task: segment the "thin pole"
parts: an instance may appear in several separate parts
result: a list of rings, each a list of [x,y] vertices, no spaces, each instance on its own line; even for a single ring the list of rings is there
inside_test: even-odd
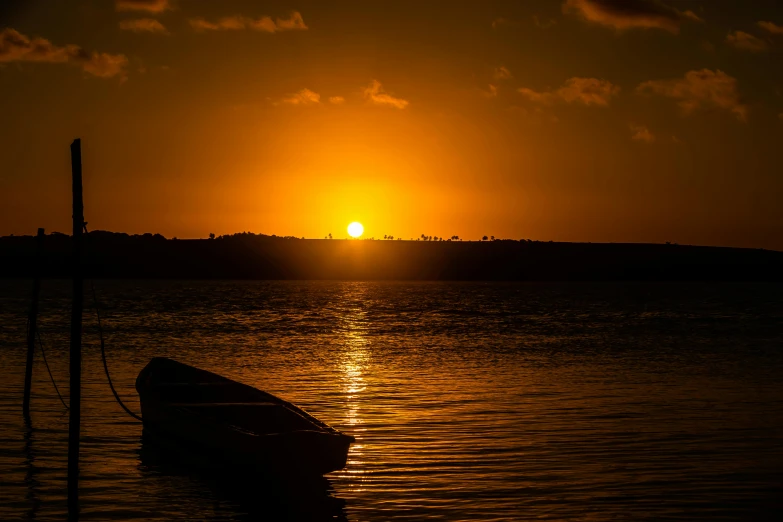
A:
[[[34,357],[37,325],[38,305],[38,301],[40,286],[40,260],[42,249],[43,238],[45,232],[43,228],[39,228],[36,239],[36,261],[32,300],[28,318],[28,338],[26,366],[24,390],[23,413],[25,418],[29,417],[29,411]]]
[[[68,508],[69,520],[77,520],[79,511],[78,500],[80,424],[81,366],[81,347],[83,292],[83,278],[81,268],[81,249],[82,233],[84,225],[82,187],[82,172],[80,139],[75,139],[70,147],[72,168],[73,218],[73,232],[72,236],[73,246],[73,286],[70,349],[70,404],[68,458]]]

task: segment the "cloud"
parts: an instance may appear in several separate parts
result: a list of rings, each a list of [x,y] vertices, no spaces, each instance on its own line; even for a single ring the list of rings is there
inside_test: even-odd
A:
[[[696,14],[689,10],[681,11],[658,0],[565,0],[562,6],[563,13],[578,15],[589,21],[620,30],[637,28],[648,29],[660,29],[674,33],[678,33],[682,23],[686,21],[704,22]]]
[[[278,18],[274,21],[270,16],[265,16],[258,19],[254,19],[242,16],[235,16],[223,17],[215,22],[211,22],[201,18],[194,18],[189,20],[191,27],[198,31],[238,30],[249,29],[264,32],[273,33],[290,30],[307,30],[308,28],[299,12],[292,12],[288,18]]]
[[[485,97],[489,98],[493,98],[497,97],[498,91],[497,87],[493,84],[489,84],[488,86],[488,90],[486,91],[481,91]]]
[[[0,33],[0,62],[23,61],[32,61],[56,63],[68,61],[79,52],[80,47],[73,45],[59,47],[42,38],[30,38],[13,29],[7,28]]]
[[[120,29],[139,33],[142,32],[158,33],[163,34],[169,34],[166,28],[157,20],[149,18],[143,18],[141,19],[136,19],[122,20],[119,24]]]
[[[388,106],[403,109],[409,105],[409,101],[392,96],[384,91],[380,82],[374,79],[367,88],[364,89],[364,97],[375,104]]]
[[[85,72],[101,78],[109,78],[117,76],[124,78],[128,59],[123,55],[114,55],[106,53],[89,52],[76,45],[57,46],[45,39],[38,37],[31,38],[13,29],[8,28],[0,32],[0,62],[27,62],[70,63],[80,66]]]
[[[727,110],[735,114],[740,120],[745,121],[747,117],[748,107],[741,102],[736,79],[719,70],[702,69],[687,72],[683,78],[643,82],[636,90],[641,93],[653,93],[679,100],[679,106],[688,114],[699,108],[706,106],[711,106]]]
[[[768,45],[762,40],[748,33],[738,30],[733,32],[729,32],[726,38],[726,42],[739,49],[747,50],[753,52],[761,52],[768,49]]]
[[[554,91],[544,91],[540,92],[527,88],[521,88],[517,91],[532,102],[544,105],[551,105],[560,101],[568,103],[581,103],[588,106],[593,105],[605,107],[609,105],[611,98],[619,93],[620,88],[607,81],[594,78],[586,78],[574,77],[567,80],[562,87]]]
[[[566,81],[565,85],[558,90],[559,95],[568,103],[579,102],[589,105],[608,106],[611,97],[616,95],[620,92],[620,87],[616,86],[605,80],[601,80],[594,78],[581,78],[575,77]]]
[[[507,80],[512,78],[512,75],[509,69],[504,66],[500,66],[495,68],[493,75],[494,80]]]
[[[775,23],[767,21],[760,21],[756,24],[764,30],[772,34],[783,35],[783,26],[777,25]]]
[[[281,99],[282,103],[293,105],[311,105],[320,103],[320,96],[318,93],[306,88],[304,88],[299,91],[288,96],[288,97]]]
[[[329,102],[332,104],[339,105],[344,103],[345,102],[345,98],[341,96],[333,96],[329,98]]]
[[[224,17],[215,22],[209,22],[202,18],[194,18],[189,20],[189,23],[193,29],[198,31],[219,30],[240,30],[246,28],[246,20],[250,20],[237,16],[230,17]]]
[[[124,79],[126,75],[125,70],[129,60],[123,55],[114,55],[106,53],[89,53],[80,58],[82,69],[86,72],[100,78],[110,78],[118,76]]]
[[[643,142],[649,144],[655,142],[656,138],[649,130],[646,126],[642,125],[637,125],[631,124],[630,127],[631,132],[633,133],[631,139],[637,141]]]
[[[115,6],[117,11],[144,11],[152,13],[159,13],[172,8],[170,0],[115,0]]]
[[[532,102],[537,103],[548,105],[552,104],[557,101],[558,101],[559,97],[556,93],[550,91],[544,92],[538,92],[528,88],[519,88],[518,92]]]
[[[305,24],[301,14],[295,11],[290,14],[289,18],[278,18],[276,21],[277,31],[287,30],[305,30],[309,28]]]

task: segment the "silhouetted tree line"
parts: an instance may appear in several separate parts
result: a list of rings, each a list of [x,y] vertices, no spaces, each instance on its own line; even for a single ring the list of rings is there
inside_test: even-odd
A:
[[[462,241],[456,236],[446,239],[424,234],[415,241],[402,241],[386,234],[386,241],[360,240],[314,240],[246,232],[217,236],[210,234],[210,239],[167,239],[159,234],[127,234],[93,230],[85,239],[82,261],[88,276],[112,278],[198,278],[391,280],[780,280],[783,276],[783,252],[749,249],[686,246],[682,245],[569,243],[498,239],[483,241]],[[40,262],[36,259],[36,242],[33,236],[0,237],[0,277],[32,277],[38,269],[46,277],[70,277],[71,236],[53,232],[45,237]],[[420,244],[426,238],[428,246]]]

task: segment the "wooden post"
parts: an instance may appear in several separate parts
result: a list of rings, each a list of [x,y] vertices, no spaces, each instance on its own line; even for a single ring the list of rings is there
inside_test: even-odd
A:
[[[82,173],[80,139],[75,139],[70,147],[72,170],[73,215],[73,233],[72,237],[73,247],[73,286],[70,347],[70,405],[68,455],[68,510],[69,520],[77,520],[79,511],[78,498],[80,429],[81,362],[82,309],[83,305],[83,282],[81,266],[81,244],[84,225],[82,187]]]
[[[36,239],[36,248],[35,275],[34,279],[32,300],[28,318],[28,340],[24,391],[23,410],[23,414],[25,418],[29,417],[29,410],[32,380],[32,376],[34,356],[36,340],[38,305],[38,301],[40,286],[40,260],[42,249],[43,238],[45,232],[43,228],[39,228]]]

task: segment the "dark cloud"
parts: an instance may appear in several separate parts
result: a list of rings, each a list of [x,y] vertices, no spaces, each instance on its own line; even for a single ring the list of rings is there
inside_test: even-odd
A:
[[[630,124],[630,129],[632,133],[631,139],[633,140],[650,144],[656,142],[656,137],[649,130],[645,125],[640,125]]]
[[[71,63],[79,66],[86,72],[97,77],[106,78],[118,76],[124,78],[128,59],[123,55],[114,55],[106,53],[89,52],[76,45],[57,46],[45,39],[38,37],[31,38],[13,29],[8,28],[0,32],[0,62],[30,62]]]
[[[134,19],[122,20],[119,24],[120,29],[135,32],[148,32],[153,33],[168,34],[167,28],[157,20],[150,18],[143,18],[141,19]]]
[[[762,52],[768,49],[767,43],[753,35],[742,31],[737,30],[729,33],[726,38],[726,42],[737,48],[753,52]]]
[[[689,10],[681,11],[658,0],[566,0],[563,4],[563,12],[569,14],[575,14],[593,22],[620,30],[636,28],[652,28],[665,30],[674,33],[678,32],[681,24],[685,21],[704,22],[696,14]]]
[[[214,22],[208,21],[202,18],[198,18],[190,19],[189,22],[192,28],[198,31],[241,30],[248,29],[265,32],[273,33],[290,30],[307,30],[308,28],[299,12],[293,12],[286,18],[278,18],[274,21],[270,16],[266,16],[256,19],[237,15],[233,16],[224,17]]]
[[[153,13],[160,13],[171,8],[171,2],[168,0],[115,0],[115,6],[118,11],[143,11]]]
[[[767,21],[760,21],[756,24],[764,30],[772,34],[783,35],[783,26],[775,24],[775,23]]]
[[[494,69],[493,75],[494,80],[510,80],[513,76],[509,69],[504,66],[499,66]]]
[[[604,107],[608,106],[612,97],[620,93],[620,88],[608,81],[595,78],[585,78],[575,77],[567,80],[562,87],[554,91],[537,91],[527,88],[521,88],[517,91],[532,102],[544,105],[551,105],[556,102],[579,103],[589,106],[593,105]]]

